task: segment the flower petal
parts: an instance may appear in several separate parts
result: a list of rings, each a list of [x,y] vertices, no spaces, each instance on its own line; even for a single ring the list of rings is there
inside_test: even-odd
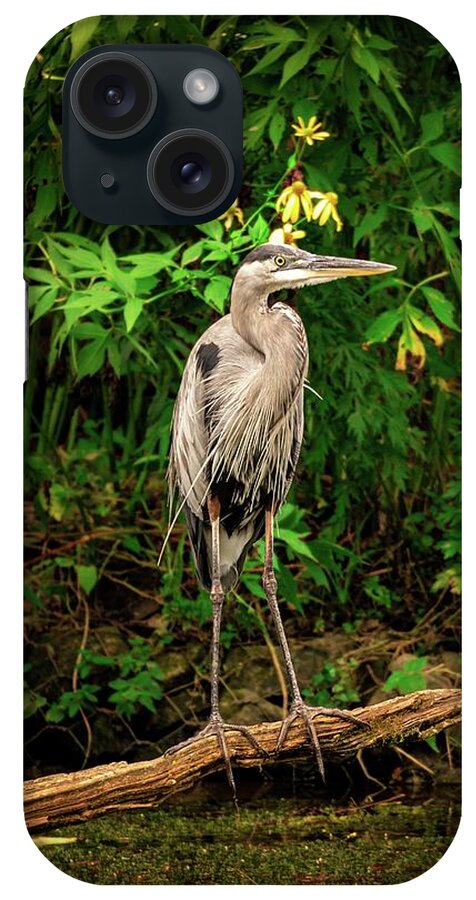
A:
[[[343,227],[343,223],[335,207],[332,207],[332,213],[331,211],[332,218],[336,224],[336,231],[339,232],[341,231]]]
[[[287,219],[293,223],[297,221],[299,217],[300,204],[299,195],[293,194],[288,203],[287,207],[290,210]],[[284,222],[284,215],[283,220]]]
[[[319,225],[324,226],[328,220],[331,214],[333,209],[332,205],[328,202],[322,212],[319,219]]]
[[[313,211],[312,202],[309,191],[304,191],[301,196],[301,201],[302,207],[308,221],[311,220]]]
[[[274,244],[285,244],[285,236],[283,227],[272,231],[269,237],[269,243]]]
[[[315,221],[320,215],[327,205],[328,203],[327,198],[323,197],[316,205],[314,208],[312,217]]]

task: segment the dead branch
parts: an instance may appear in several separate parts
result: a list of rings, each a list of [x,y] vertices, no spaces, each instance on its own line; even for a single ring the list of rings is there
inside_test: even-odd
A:
[[[192,743],[172,755],[135,763],[117,762],[73,773],[48,776],[29,781],[25,786],[25,814],[27,826],[31,829],[55,827],[68,823],[80,822],[113,811],[157,806],[172,794],[190,787],[203,777],[224,768],[215,737],[211,736]],[[317,713],[314,719],[324,758],[336,762],[355,756],[363,750],[427,738],[459,722],[461,717],[461,692],[456,689],[422,691],[351,711],[370,727],[364,729]],[[240,733],[228,732],[227,737],[231,759],[241,767],[254,767],[308,756],[310,752],[307,733],[304,725],[299,721],[290,728],[285,747],[278,756],[274,751],[280,728],[280,722],[253,725],[250,730],[269,755],[266,759],[260,756]]]

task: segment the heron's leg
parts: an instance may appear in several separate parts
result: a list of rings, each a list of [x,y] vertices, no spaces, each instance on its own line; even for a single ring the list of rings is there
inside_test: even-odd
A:
[[[211,711],[209,723],[203,730],[189,739],[167,750],[166,754],[170,755],[188,744],[201,738],[216,735],[225,766],[227,776],[232,792],[234,802],[237,807],[237,798],[235,782],[225,735],[226,731],[236,731],[244,735],[256,751],[264,755],[268,754],[261,746],[247,726],[238,724],[225,723],[220,715],[219,706],[220,631],[222,610],[224,599],[224,594],[220,576],[220,544],[219,539],[220,517],[220,504],[217,498],[209,497],[207,503],[212,533],[212,579],[211,596],[213,615],[212,624],[211,697]]]
[[[263,578],[263,585],[277,634],[284,661],[292,698],[290,711],[283,721],[276,747],[278,753],[284,744],[290,726],[297,718],[301,718],[305,723],[315,754],[321,776],[324,781],[324,767],[322,754],[312,717],[317,713],[344,720],[364,728],[369,726],[349,713],[342,710],[308,706],[303,702],[297,679],[277,600],[277,584],[273,564],[273,547],[274,543],[273,528],[274,517],[272,508],[265,510],[265,556]]]
[[[219,675],[220,653],[220,639],[221,619],[224,596],[220,575],[220,547],[219,538],[220,516],[220,504],[217,498],[209,498],[207,503],[212,529],[212,579],[211,596],[213,615],[212,644],[211,679],[211,718],[219,718]]]

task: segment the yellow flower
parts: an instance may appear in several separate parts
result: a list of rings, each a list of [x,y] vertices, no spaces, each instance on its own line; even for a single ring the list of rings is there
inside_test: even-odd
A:
[[[283,206],[282,219],[283,223],[289,222],[296,223],[300,217],[301,208],[308,221],[312,218],[312,194],[306,186],[301,180],[297,180],[283,190],[276,203],[276,209],[278,213]]]
[[[244,217],[243,210],[238,206],[238,197],[227,211],[218,217],[221,220],[223,220],[225,229],[228,231],[232,228],[235,218],[242,227],[244,224]]]
[[[315,221],[317,219],[320,226],[325,225],[330,216],[335,221],[337,233],[343,229],[343,223],[337,210],[338,197],[334,192],[323,193],[319,191],[313,191],[309,193],[313,199],[317,199],[318,201],[313,210],[312,217]]]
[[[276,244],[297,246],[297,242],[306,236],[306,232],[302,230],[293,231],[293,227],[291,223],[286,223],[280,228],[273,230],[270,235],[268,241],[271,244]]]
[[[321,131],[322,123],[317,121],[317,116],[313,115],[308,121],[306,125],[302,117],[298,115],[298,124],[292,124],[296,137],[304,138],[308,145],[312,146],[314,141],[322,141],[329,137],[330,133],[326,131]]]

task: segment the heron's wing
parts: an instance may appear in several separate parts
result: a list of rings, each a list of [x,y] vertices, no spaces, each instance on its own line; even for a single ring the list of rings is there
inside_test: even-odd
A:
[[[210,465],[213,448],[210,438],[213,427],[213,419],[220,415],[221,404],[227,396],[231,386],[243,372],[243,377],[249,377],[250,370],[261,364],[260,354],[243,341],[231,324],[231,315],[226,315],[207,330],[195,345],[187,362],[174,409],[169,474],[169,483],[173,495],[176,490],[196,517],[203,518],[203,511],[210,480]]]
[[[219,430],[223,408],[233,394],[235,386],[243,379],[249,379],[252,370],[262,364],[262,356],[242,340],[231,324],[231,318],[228,314],[210,327],[194,346],[187,362],[174,409],[169,471],[168,475],[172,502],[174,494],[178,494],[180,500],[179,509],[183,507],[200,580],[204,586],[210,586],[211,537],[206,508],[206,499],[210,486],[216,442],[217,425]],[[242,551],[245,543],[249,548],[255,524],[250,521],[245,531],[238,536],[223,532],[221,540],[224,563],[233,568],[237,560],[242,557],[239,568],[243,565],[244,555]],[[257,527],[255,541],[263,530]]]

